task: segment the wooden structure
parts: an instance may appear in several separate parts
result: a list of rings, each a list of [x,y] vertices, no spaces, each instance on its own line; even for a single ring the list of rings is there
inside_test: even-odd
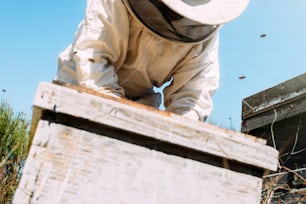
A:
[[[65,84],[40,83],[34,100],[31,133],[33,137],[31,146],[18,188],[15,194],[13,203],[17,204],[30,203],[54,204],[59,203],[113,203],[117,204],[142,203],[176,203],[216,203],[251,204],[260,203],[263,171],[267,170],[275,171],[277,167],[278,151],[267,145],[265,140],[248,135],[219,128],[215,126],[187,119],[177,115],[158,110],[123,99],[114,98]]]
[[[278,203],[281,197],[287,203],[294,198],[306,200],[306,169],[306,73],[284,82],[243,99],[242,104],[242,132],[250,134],[267,140],[269,145],[274,147],[279,150],[279,155],[280,169],[281,173],[267,177],[267,182],[274,182],[274,186],[278,186],[279,196],[276,196],[275,203]],[[296,203],[296,199],[295,201],[291,203]]]

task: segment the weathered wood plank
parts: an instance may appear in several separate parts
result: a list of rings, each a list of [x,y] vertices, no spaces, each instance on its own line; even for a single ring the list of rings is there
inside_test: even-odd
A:
[[[295,116],[304,112],[306,112],[306,96],[305,94],[305,98],[300,98],[290,102],[291,103],[281,103],[269,108],[270,109],[265,109],[265,112],[259,112],[251,117],[243,120],[243,121],[241,125],[241,131],[245,133],[249,133],[250,131],[279,121]]]
[[[259,203],[262,183],[262,179],[245,174],[235,172],[222,168],[216,167],[188,159],[166,154],[104,136],[46,121],[41,120],[38,125],[36,133],[23,171],[23,175],[14,198],[14,204],[24,204],[31,203],[44,204],[71,203],[75,204],[82,203],[126,203],[173,203],[177,204],[202,203],[218,204],[222,203],[243,204],[252,204]]]
[[[298,76],[277,85],[255,94],[246,98],[242,102],[242,119],[245,120],[249,118],[264,112],[289,104],[289,105],[302,98],[306,99],[306,73]],[[294,108],[296,107],[291,107]]]
[[[186,119],[177,115],[151,109],[145,106],[137,105],[126,100],[97,96],[80,91],[49,83],[40,83],[34,101],[34,108],[37,108],[70,115],[99,123],[133,132],[148,137],[152,137],[159,140],[183,146],[200,151],[248,164],[275,171],[277,168],[278,154],[277,150],[263,144],[262,140],[244,134],[222,129],[214,126],[196,121]]]

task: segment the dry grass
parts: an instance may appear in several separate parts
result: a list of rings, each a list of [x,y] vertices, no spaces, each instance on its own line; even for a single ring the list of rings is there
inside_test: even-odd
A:
[[[25,160],[27,152],[28,144],[28,129],[29,123],[25,120],[25,115],[21,113],[15,115],[12,109],[6,101],[1,100],[0,107],[0,185],[0,204],[4,204],[11,203],[13,196],[18,184],[21,175],[21,171],[23,167]]]
[[[282,203],[291,204],[306,204],[306,178],[305,180],[306,172],[305,174],[306,169],[291,170],[286,167],[280,167],[281,172],[269,175],[264,178],[263,188],[262,193],[262,199],[261,204],[284,204]]]

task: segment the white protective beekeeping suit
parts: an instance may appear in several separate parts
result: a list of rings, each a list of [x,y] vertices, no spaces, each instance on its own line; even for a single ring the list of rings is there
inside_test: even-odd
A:
[[[131,99],[157,107],[160,102],[160,95],[153,93],[153,86],[159,87],[171,79],[171,84],[163,91],[166,110],[194,119],[203,120],[209,115],[212,109],[212,95],[218,86],[219,80],[218,47],[218,29],[211,33],[208,39],[195,43],[184,43],[164,38],[147,28],[144,24],[135,14],[127,3],[121,0],[88,0],[85,17],[75,35],[74,42],[70,45],[60,54],[58,71],[55,80],[76,84],[101,92]]]

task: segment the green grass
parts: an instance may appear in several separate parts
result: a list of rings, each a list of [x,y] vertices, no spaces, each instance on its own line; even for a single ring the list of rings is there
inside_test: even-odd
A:
[[[0,184],[1,182],[0,191],[0,204],[11,203],[13,196],[19,182],[21,175],[21,171],[23,167],[25,160],[28,148],[28,143],[29,137],[28,132],[29,122],[25,119],[25,115],[21,113],[15,114],[10,106],[6,101],[2,99],[0,105]]]

